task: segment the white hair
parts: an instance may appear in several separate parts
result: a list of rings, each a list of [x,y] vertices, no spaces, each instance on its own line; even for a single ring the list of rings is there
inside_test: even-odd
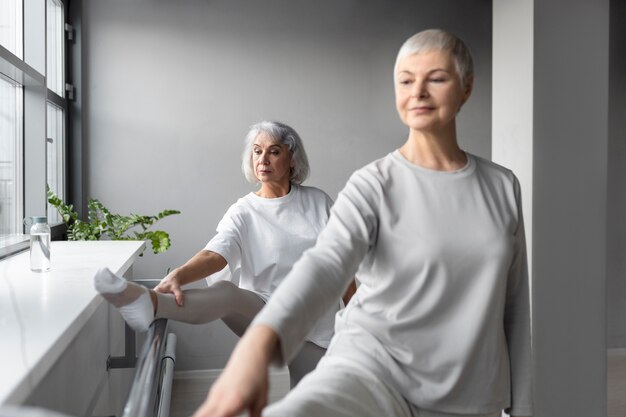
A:
[[[251,126],[246,136],[244,143],[244,148],[242,156],[242,170],[246,179],[252,183],[258,183],[259,181],[255,174],[252,158],[252,144],[259,134],[264,133],[271,137],[279,144],[287,145],[292,159],[292,167],[290,173],[290,182],[297,184],[303,183],[308,176],[310,171],[309,163],[301,138],[295,130],[286,124],[274,121],[262,121]]]
[[[454,60],[456,69],[461,81],[463,88],[474,74],[472,57],[469,49],[462,40],[453,34],[440,29],[429,29],[417,33],[406,40],[401,47],[398,53],[394,67],[394,78],[396,77],[398,64],[400,60],[407,56],[422,52],[437,50],[447,51],[451,54]]]

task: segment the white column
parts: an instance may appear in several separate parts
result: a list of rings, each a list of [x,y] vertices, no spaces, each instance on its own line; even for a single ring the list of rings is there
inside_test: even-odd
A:
[[[533,1],[507,0],[495,0],[493,4],[492,51],[492,160],[512,170],[520,181],[522,192],[523,213],[525,224],[529,270],[532,271],[532,226],[533,222],[532,209],[532,187],[533,175],[532,168],[533,132]]]
[[[529,263],[529,270],[532,270],[532,183],[533,179],[532,164],[533,138],[533,2],[517,0],[495,0],[493,4],[492,87],[492,160],[514,171],[520,182],[522,191],[523,212],[525,224]]]
[[[567,416],[572,417],[606,416],[606,288],[608,99],[609,83],[609,0],[554,0],[549,2],[525,0],[493,0],[493,159],[516,171],[522,185],[529,249],[532,256],[532,284],[535,393],[535,417]]]

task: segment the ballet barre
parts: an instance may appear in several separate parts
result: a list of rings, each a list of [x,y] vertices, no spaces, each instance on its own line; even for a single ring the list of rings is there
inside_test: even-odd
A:
[[[146,339],[137,361],[135,374],[129,396],[123,411],[123,417],[169,417],[170,402],[175,362],[176,336],[172,333],[166,335],[167,319],[158,319],[152,323],[148,331]]]

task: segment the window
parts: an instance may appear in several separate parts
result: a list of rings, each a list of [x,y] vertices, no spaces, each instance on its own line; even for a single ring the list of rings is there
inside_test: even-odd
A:
[[[61,97],[64,97],[64,45],[63,41],[64,27],[64,15],[63,4],[58,0],[47,0],[46,44],[47,52],[46,78],[47,88]]]
[[[21,231],[22,195],[22,134],[21,130],[22,122],[21,117],[22,105],[21,100],[22,96],[21,87],[15,82],[5,77],[0,74],[0,245],[6,245],[17,242]]]
[[[23,221],[26,216],[48,215],[50,224],[61,223],[55,209],[51,209],[47,204],[46,185],[62,198],[66,199],[66,160],[68,103],[66,98],[65,37],[65,0],[0,0],[0,257],[8,255],[28,246],[28,237],[25,233]]]
[[[9,51],[21,59],[23,56],[23,49],[22,44],[23,40],[22,33],[22,2],[14,0],[0,0],[0,44]]]

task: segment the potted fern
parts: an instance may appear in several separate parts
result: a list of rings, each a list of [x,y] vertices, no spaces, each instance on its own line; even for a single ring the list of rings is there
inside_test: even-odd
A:
[[[162,230],[147,230],[156,222],[166,217],[181,213],[177,210],[164,210],[154,216],[131,214],[126,216],[112,213],[98,200],[94,198],[88,199],[88,213],[87,220],[81,220],[71,204],[67,204],[48,188],[47,192],[48,202],[57,209],[67,227],[68,240],[98,240],[105,238],[112,240],[148,240],[155,254],[162,253],[168,250],[172,244],[168,233]]]

